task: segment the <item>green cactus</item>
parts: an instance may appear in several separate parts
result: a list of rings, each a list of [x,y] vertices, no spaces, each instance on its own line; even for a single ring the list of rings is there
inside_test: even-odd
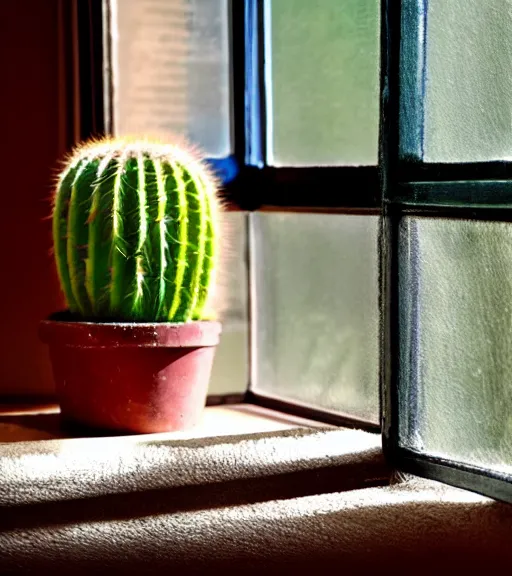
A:
[[[114,139],[88,143],[76,149],[60,175],[55,196],[53,212],[53,236],[55,260],[61,285],[71,312],[83,318],[147,322],[184,322],[209,318],[210,312],[208,308],[214,286],[218,249],[218,203],[214,181],[205,168],[192,154],[176,146],[143,140]]]

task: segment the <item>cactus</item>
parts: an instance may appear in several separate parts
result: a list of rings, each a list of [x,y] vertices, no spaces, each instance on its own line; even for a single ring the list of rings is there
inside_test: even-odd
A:
[[[214,180],[202,164],[190,153],[180,147],[147,140],[114,139],[89,142],[74,151],[59,176],[53,210],[53,244],[58,275],[70,312],[82,318],[146,322],[184,322],[209,318],[208,305],[213,291],[218,253],[218,203]]]

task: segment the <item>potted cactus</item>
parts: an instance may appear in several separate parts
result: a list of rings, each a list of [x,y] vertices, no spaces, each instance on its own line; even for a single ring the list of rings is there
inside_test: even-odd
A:
[[[41,322],[40,338],[48,344],[63,419],[98,428],[140,433],[182,430],[193,426],[200,420],[205,402],[215,348],[219,340],[221,325],[215,320],[211,305],[215,286],[219,244],[219,204],[214,180],[202,163],[186,148],[148,140],[111,139],[89,142],[75,149],[65,164],[58,180],[53,207],[53,239],[55,263],[68,308]]]

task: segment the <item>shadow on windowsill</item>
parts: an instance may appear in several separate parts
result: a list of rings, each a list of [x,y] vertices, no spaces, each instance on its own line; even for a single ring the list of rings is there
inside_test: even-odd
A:
[[[248,404],[234,404],[232,405],[207,406],[201,423],[194,429],[184,432],[138,435],[137,438],[145,438],[149,440],[182,440],[198,438],[281,431],[297,428],[326,428],[323,424],[314,421],[296,417],[279,412]],[[58,405],[54,404],[24,405],[0,404],[0,443],[81,438],[134,437],[132,433],[97,429],[67,421],[62,419]]]

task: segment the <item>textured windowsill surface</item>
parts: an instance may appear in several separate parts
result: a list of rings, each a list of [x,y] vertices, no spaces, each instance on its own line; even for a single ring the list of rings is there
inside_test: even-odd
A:
[[[383,484],[389,482],[390,472],[382,456],[380,435],[361,431],[321,426],[317,423],[246,404],[227,406],[208,407],[199,428],[186,433],[118,436],[90,438],[70,437],[61,429],[55,407],[40,407],[32,412],[10,409],[0,419],[0,506],[14,506],[164,490],[225,484],[231,482],[251,481],[260,484],[254,490],[280,490],[287,485],[290,493],[314,493],[332,488],[349,489],[363,485]],[[272,485],[262,489],[261,481],[273,478]]]
[[[418,480],[394,485],[292,497],[280,497],[262,500],[241,502],[240,492],[246,492],[246,486],[227,487],[231,495],[223,500],[212,490],[206,499],[175,499],[170,492],[163,492],[151,504],[146,496],[131,500],[107,498],[84,502],[75,501],[49,506],[17,506],[0,509],[0,572],[12,574],[71,574],[78,575],[123,573],[136,575],[177,572],[184,574],[287,574],[292,573],[399,574],[451,574],[500,573],[511,562],[510,531],[512,524],[512,507],[466,492],[428,481]]]
[[[0,572],[12,574],[146,574],[179,569],[181,574],[204,573],[240,574],[285,573],[291,570],[343,570],[347,573],[374,573],[387,568],[395,574],[431,573],[433,568],[465,570],[509,564],[512,558],[509,544],[512,508],[472,493],[417,479],[394,483],[382,455],[379,434],[322,426],[242,404],[241,406],[207,408],[202,426],[190,437],[165,434],[101,438],[65,438],[32,439],[26,427],[24,440],[11,427],[30,419],[26,412],[12,410],[0,418],[0,429],[10,419],[11,441],[0,443]],[[45,411],[57,423],[55,410],[49,406]],[[54,434],[66,435],[56,426]],[[38,418],[45,418],[40,407]]]

